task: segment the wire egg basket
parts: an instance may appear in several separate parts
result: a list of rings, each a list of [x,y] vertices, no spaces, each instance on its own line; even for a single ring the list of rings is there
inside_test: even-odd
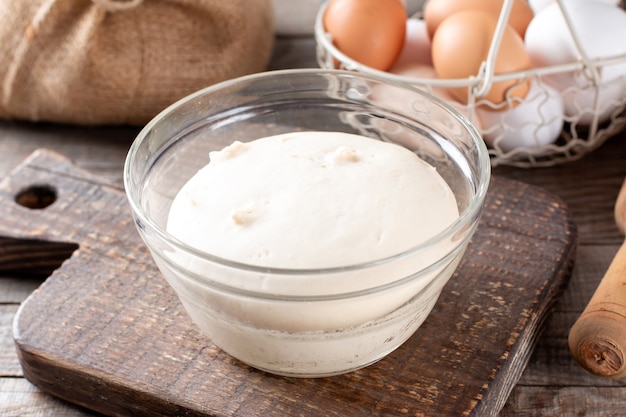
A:
[[[626,64],[626,54],[590,58],[584,49],[563,0],[555,0],[574,42],[579,59],[573,62],[556,66],[539,67],[517,72],[494,74],[494,64],[514,0],[504,0],[487,57],[476,75],[462,79],[443,79],[410,77],[377,70],[357,62],[344,54],[334,46],[331,35],[324,30],[323,18],[328,2],[320,7],[315,24],[315,32],[317,60],[320,67],[341,69],[366,73],[395,82],[407,83],[433,95],[442,89],[462,87],[468,89],[468,104],[462,104],[454,100],[446,101],[469,119],[486,139],[490,153],[492,166],[505,165],[524,167],[552,166],[581,158],[595,149],[626,126],[626,73],[607,81],[601,79],[602,72],[608,68]],[[532,119],[521,124],[509,125],[502,104],[495,105],[483,97],[493,83],[508,81],[523,84],[530,80],[538,101],[546,101],[549,96],[556,94],[561,96],[561,102],[571,107],[566,111],[559,107],[558,120],[550,120],[538,110],[543,103],[539,104]],[[546,77],[565,74],[578,81],[574,84],[555,89],[546,81]],[[549,143],[539,137],[539,132],[554,128],[556,122],[557,129]],[[483,126],[481,114],[485,113],[482,108],[499,120]],[[523,145],[511,147],[506,141],[515,135],[524,137]],[[509,96],[503,105],[511,107],[520,104],[520,98]],[[571,98],[583,94],[586,98],[581,104]],[[607,91],[613,96],[607,98]],[[422,18],[418,15],[410,18]]]

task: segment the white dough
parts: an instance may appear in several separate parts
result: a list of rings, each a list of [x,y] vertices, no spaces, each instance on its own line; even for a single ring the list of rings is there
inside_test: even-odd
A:
[[[207,253],[227,259],[254,265],[285,268],[323,268],[352,265],[385,258],[402,253],[435,235],[451,224],[459,215],[454,195],[437,171],[406,148],[356,135],[336,132],[298,132],[259,139],[249,143],[236,142],[221,151],[211,153],[211,162],[187,182],[177,195],[170,209],[167,231],[182,241]]]

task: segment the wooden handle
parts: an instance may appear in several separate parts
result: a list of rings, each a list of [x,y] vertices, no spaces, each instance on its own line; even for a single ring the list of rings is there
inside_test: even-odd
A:
[[[626,241],[620,248],[586,308],[570,330],[568,342],[570,350],[575,359],[586,369],[595,375],[618,378],[626,376]]]

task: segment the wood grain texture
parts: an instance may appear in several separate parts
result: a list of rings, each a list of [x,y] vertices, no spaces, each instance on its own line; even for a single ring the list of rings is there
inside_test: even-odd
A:
[[[0,377],[18,377],[23,376],[22,370],[17,360],[17,356],[14,343],[12,341],[12,330],[11,325],[18,306],[13,305],[0,305]]]
[[[0,273],[45,277],[49,276],[52,272],[60,266],[62,261],[68,258],[78,247],[75,243],[65,242],[48,242],[35,239],[16,239],[4,237],[0,237]]]
[[[509,402],[503,410],[502,417],[513,416],[524,417],[563,416],[613,417],[624,416],[624,403],[623,399],[626,394],[626,387],[603,388],[591,387],[584,388],[584,394],[578,387],[548,387],[538,390],[533,387],[521,387],[512,394]]]
[[[5,176],[27,157],[38,149],[42,148],[51,149],[76,161],[77,166],[111,182],[121,184],[122,180],[124,159],[133,140],[139,131],[138,127],[112,127],[108,126],[90,127],[81,127],[43,123],[30,123],[15,121],[0,121],[0,179]]]
[[[17,305],[22,301],[43,282],[43,278],[34,276],[33,277],[22,275],[15,276],[2,273],[0,276],[0,305]]]
[[[66,417],[84,417],[94,415],[86,409],[71,405],[63,401],[51,397],[46,393],[35,387],[26,380],[13,378],[0,380],[0,403],[3,406],[1,410],[2,416],[11,417],[47,417],[61,413]]]
[[[518,169],[511,167],[499,167],[494,170],[494,174],[518,180],[526,183],[539,185],[549,191],[563,199],[570,209],[573,218],[578,226],[579,238],[582,244],[598,244],[602,245],[621,244],[624,238],[615,225],[613,213],[614,204],[621,185],[626,175],[626,131],[617,136],[610,139],[592,154],[578,161],[553,167],[532,169]]]
[[[447,285],[435,309],[416,335],[385,359],[365,369],[339,377],[316,379],[294,379],[272,376],[247,367],[220,351],[192,325],[173,293],[153,265],[134,228],[121,188],[80,170],[56,154],[43,151],[33,155],[0,185],[0,207],[7,220],[0,225],[0,236],[41,241],[76,243],[80,248],[21,306],[15,324],[18,352],[25,376],[40,388],[62,398],[110,415],[198,415],[222,416],[321,415],[332,416],[405,414],[414,415],[497,415],[523,371],[547,314],[568,280],[576,245],[576,230],[562,201],[538,188],[500,178],[494,178],[481,224],[457,273]],[[31,183],[52,184],[58,191],[58,200],[48,208],[36,211],[17,205],[12,197],[16,191]]]

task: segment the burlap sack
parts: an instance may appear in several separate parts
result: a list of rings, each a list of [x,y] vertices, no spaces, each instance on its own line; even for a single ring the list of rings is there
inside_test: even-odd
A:
[[[58,122],[86,125],[103,124],[143,124],[176,100],[194,91],[226,79],[264,70],[270,58],[274,36],[271,0],[0,0],[0,118]]]

